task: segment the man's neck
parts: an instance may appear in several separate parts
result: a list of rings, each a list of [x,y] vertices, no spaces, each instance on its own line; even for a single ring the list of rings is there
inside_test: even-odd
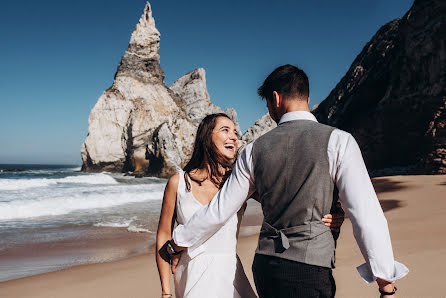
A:
[[[282,116],[287,113],[291,112],[300,111],[310,112],[309,106],[308,106],[307,102],[303,102],[300,101],[296,102],[291,102],[284,107],[283,114],[280,116]]]
[[[308,105],[306,108],[300,108],[286,109],[285,112],[286,113],[300,111],[310,112],[309,107],[308,109]]]

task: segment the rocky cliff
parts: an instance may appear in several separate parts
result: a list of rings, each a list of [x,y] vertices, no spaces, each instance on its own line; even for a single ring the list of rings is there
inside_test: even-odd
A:
[[[236,111],[232,108],[224,110],[212,103],[209,96],[206,85],[205,70],[201,68],[200,68],[188,73],[176,80],[170,87],[170,88],[178,97],[180,99],[177,103],[181,109],[183,109],[190,120],[197,126],[205,116],[214,113],[218,113],[222,112],[226,114],[235,122],[237,131],[239,135],[241,134],[237,119]]]
[[[205,73],[203,69],[198,69],[187,74],[180,78],[169,88],[164,83],[164,73],[160,65],[159,47],[160,35],[156,28],[149,3],[147,3],[139,22],[132,34],[129,45],[120,62],[112,86],[103,93],[89,115],[89,132],[82,146],[81,154],[83,162],[82,171],[91,171],[132,172],[136,175],[148,175],[166,177],[172,174],[177,166],[183,166],[190,156],[198,123],[206,114],[218,112],[223,110],[211,103],[206,87]],[[236,114],[233,109],[226,110],[236,123]]]
[[[383,26],[379,30],[357,57],[346,74],[331,93],[313,112],[320,122],[334,126],[352,133],[360,145],[368,168],[377,174],[416,173],[446,173],[446,33],[446,2],[438,0],[422,1],[416,0],[411,8],[402,18],[394,20]]]
[[[240,145],[242,146],[246,145],[250,143],[262,135],[266,133],[276,127],[277,127],[277,125],[267,113],[255,122],[254,125],[249,128],[243,135],[241,139]]]

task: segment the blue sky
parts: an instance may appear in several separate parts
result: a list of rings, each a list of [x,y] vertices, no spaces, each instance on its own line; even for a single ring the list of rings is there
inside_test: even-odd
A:
[[[364,46],[382,25],[395,18],[403,16],[412,4],[413,0],[337,1],[210,1],[184,1],[152,0],[151,4],[157,27],[161,34],[161,65],[166,75],[165,81],[169,85],[182,75],[198,67],[203,67],[207,74],[207,85],[212,101],[223,108],[234,107],[237,111],[243,132],[268,110],[256,94],[256,90],[268,74],[277,66],[288,63],[297,65],[306,71],[310,80],[310,107],[322,101],[336,85]],[[132,32],[145,6],[145,1],[136,0],[66,1],[22,1],[2,2],[0,12],[0,53],[2,64],[0,75],[0,163],[51,163],[80,164],[80,147],[88,131],[88,115],[102,92],[110,86],[119,61],[127,47]]]

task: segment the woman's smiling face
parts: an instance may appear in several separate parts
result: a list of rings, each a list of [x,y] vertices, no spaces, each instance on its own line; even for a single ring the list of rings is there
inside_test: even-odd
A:
[[[216,120],[216,124],[212,133],[212,141],[219,153],[228,158],[233,159],[236,155],[238,143],[237,133],[233,121],[225,117],[218,117]]]

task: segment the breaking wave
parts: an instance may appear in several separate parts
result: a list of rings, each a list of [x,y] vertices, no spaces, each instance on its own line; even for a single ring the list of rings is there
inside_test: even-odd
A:
[[[27,179],[0,179],[0,190],[19,190],[40,187],[44,187],[52,185],[68,183],[85,184],[118,184],[118,182],[112,177],[106,174],[102,173],[86,175],[69,176],[64,178],[54,179],[45,178]]]

